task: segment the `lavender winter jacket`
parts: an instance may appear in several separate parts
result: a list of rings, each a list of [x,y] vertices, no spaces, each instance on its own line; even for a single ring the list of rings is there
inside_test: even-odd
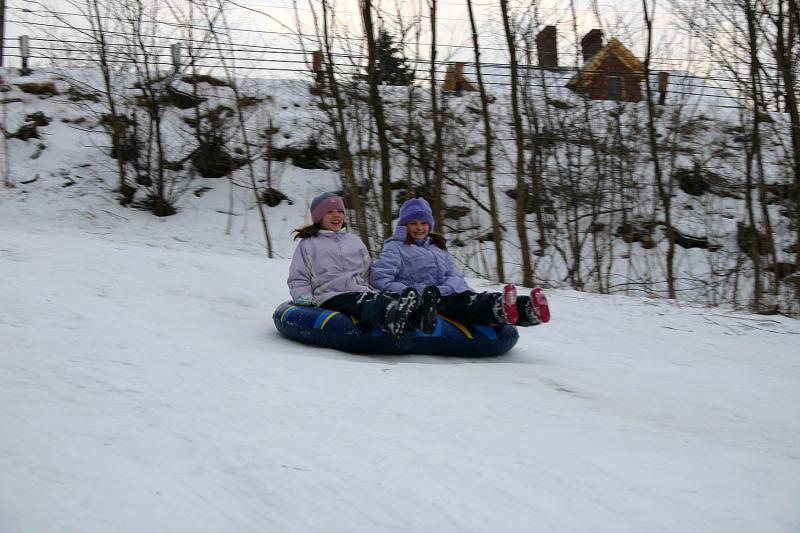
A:
[[[407,287],[413,287],[420,293],[428,285],[436,285],[443,296],[464,292],[473,292],[464,280],[463,274],[457,269],[449,253],[439,248],[431,242],[429,237],[422,241],[416,241],[409,245],[404,244],[407,234],[407,226],[398,226],[393,236],[385,241],[381,254],[370,270],[369,280],[371,285],[379,290],[401,291]]]
[[[371,290],[366,279],[371,261],[367,249],[358,237],[343,230],[336,232],[321,230],[318,236],[302,239],[295,250],[290,267],[288,285],[294,303],[309,305],[318,305],[339,294],[354,292],[366,292]]]

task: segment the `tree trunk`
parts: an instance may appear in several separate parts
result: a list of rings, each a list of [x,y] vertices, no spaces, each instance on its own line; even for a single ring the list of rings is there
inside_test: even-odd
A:
[[[665,185],[661,167],[656,130],[656,122],[657,118],[652,88],[650,81],[650,62],[652,53],[653,28],[646,0],[642,0],[643,13],[645,18],[647,37],[646,54],[644,64],[644,81],[646,89],[648,116],[647,126],[650,149],[658,192],[664,211],[668,248],[666,258],[666,268],[668,297],[673,300],[676,296],[674,273],[675,239],[671,215],[671,188]]]
[[[372,9],[371,0],[361,0],[361,10],[368,51],[368,78],[370,107],[374,116],[377,131],[381,162],[381,180],[382,194],[381,219],[383,231],[383,239],[389,239],[392,234],[392,200],[390,155],[388,142],[386,134],[386,123],[382,99],[379,89],[379,82],[377,68],[377,48],[373,32]]]
[[[238,84],[232,71],[229,67],[225,52],[222,48],[218,32],[212,35],[216,42],[223,64],[223,68],[226,75],[227,81],[233,93],[236,104],[236,114],[241,132],[247,164],[248,174],[258,210],[263,232],[265,238],[267,254],[269,258],[273,258],[273,249],[265,207],[260,197],[258,184],[253,165],[253,157],[247,132],[245,116],[244,110],[241,104],[242,100]],[[219,8],[220,12],[224,15],[222,2],[220,1]],[[233,47],[233,43],[229,41],[228,45]],[[233,168],[229,176],[233,177]],[[270,132],[270,144],[272,134]]]
[[[430,75],[430,88],[431,106],[434,135],[433,150],[434,166],[433,183],[429,184],[430,200],[434,220],[439,224],[439,231],[443,232],[442,208],[444,156],[443,135],[443,119],[440,113],[438,98],[439,91],[436,79],[437,33],[436,28],[437,6],[437,0],[429,0],[429,6],[431,30]]]
[[[753,310],[757,312],[763,310],[762,302],[764,289],[761,277],[763,270],[761,259],[761,252],[766,244],[771,248],[772,235],[768,216],[764,218],[767,243],[762,242],[762,235],[758,228],[752,196],[753,184],[753,168],[754,164],[758,165],[760,177],[758,187],[760,203],[765,212],[766,208],[764,195],[763,168],[761,161],[760,115],[764,103],[760,83],[760,74],[761,66],[758,54],[759,39],[756,24],[756,9],[750,0],[741,0],[747,26],[747,42],[749,58],[749,75],[752,109],[752,124],[750,138],[750,145],[747,155],[747,194],[746,198],[748,214],[753,231],[751,256],[754,266],[754,289]],[[772,257],[776,256],[773,249]]]
[[[98,47],[100,68],[103,79],[106,99],[112,123],[112,146],[115,153],[119,180],[118,188],[123,194],[127,184],[126,168],[122,150],[127,129],[118,114],[115,100],[113,94],[113,87],[110,66],[108,60],[106,37],[98,0],[88,0],[88,7],[92,17],[91,22]]]
[[[323,0],[323,46],[326,57],[325,70],[329,91],[335,102],[335,113],[332,117],[331,123],[337,143],[337,149],[343,175],[349,193],[351,208],[356,212],[356,228],[368,250],[372,251],[368,228],[366,210],[356,177],[353,159],[348,140],[348,130],[344,113],[345,105],[334,70],[334,59],[328,26],[328,7],[327,0]],[[320,93],[320,98],[324,101],[324,93]]]
[[[798,58],[792,56],[793,49],[797,44],[800,20],[799,4],[797,0],[788,0],[788,15],[783,12],[783,1],[779,1],[779,12],[777,18],[774,22],[777,32],[777,37],[775,53],[777,63],[784,86],[785,98],[785,106],[790,118],[791,131],[794,191],[793,200],[795,207],[795,226],[797,233],[795,248],[795,255],[796,267],[800,272],[800,112],[798,98],[797,64]]]
[[[510,25],[508,6],[508,0],[500,0],[501,13],[503,25],[510,57],[511,81],[511,103],[516,145],[516,164],[515,168],[516,182],[516,225],[519,238],[522,269],[522,284],[528,287],[533,286],[533,275],[530,249],[527,232],[526,210],[528,199],[527,184],[525,180],[524,164],[525,160],[522,120],[519,107],[518,82],[518,74],[515,38]]]
[[[467,4],[472,33],[477,81],[480,93],[485,137],[485,173],[490,206],[490,214],[492,230],[492,238],[494,243],[496,262],[496,279],[502,283],[505,282],[505,274],[502,243],[502,235],[499,218],[498,207],[495,191],[493,167],[493,132],[491,126],[489,107],[489,100],[482,76],[480,58],[480,50],[476,25],[473,11],[472,0],[467,0]]]

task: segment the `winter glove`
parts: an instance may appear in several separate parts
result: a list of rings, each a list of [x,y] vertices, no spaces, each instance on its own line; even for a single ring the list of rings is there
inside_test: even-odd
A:
[[[438,285],[436,286],[440,293],[440,296],[449,296],[457,293],[450,285],[444,284],[442,285]]]
[[[427,285],[424,283],[417,283],[413,285],[413,287],[417,293],[422,294],[422,293],[425,289]]]
[[[309,293],[303,294],[293,298],[292,302],[297,305],[313,306],[316,305],[313,298],[313,295]]]

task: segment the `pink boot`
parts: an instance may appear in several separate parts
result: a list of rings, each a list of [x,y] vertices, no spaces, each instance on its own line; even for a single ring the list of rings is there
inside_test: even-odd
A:
[[[518,320],[518,313],[516,301],[517,301],[517,295],[515,286],[512,284],[505,284],[503,292],[503,310],[508,324],[517,324]]]
[[[543,324],[549,322],[551,316],[547,299],[542,289],[536,286],[531,292],[531,302],[534,312]]]

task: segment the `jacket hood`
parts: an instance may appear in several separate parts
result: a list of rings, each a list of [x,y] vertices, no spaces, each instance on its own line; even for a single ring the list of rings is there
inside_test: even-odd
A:
[[[407,237],[407,227],[403,225],[397,225],[392,236],[385,241],[397,241],[404,242]]]
[[[396,241],[404,244],[408,236],[407,226],[403,225],[401,226],[397,226],[392,236],[384,241],[386,243]],[[414,242],[419,242],[426,243],[430,241],[429,237],[427,237],[423,240]]]

